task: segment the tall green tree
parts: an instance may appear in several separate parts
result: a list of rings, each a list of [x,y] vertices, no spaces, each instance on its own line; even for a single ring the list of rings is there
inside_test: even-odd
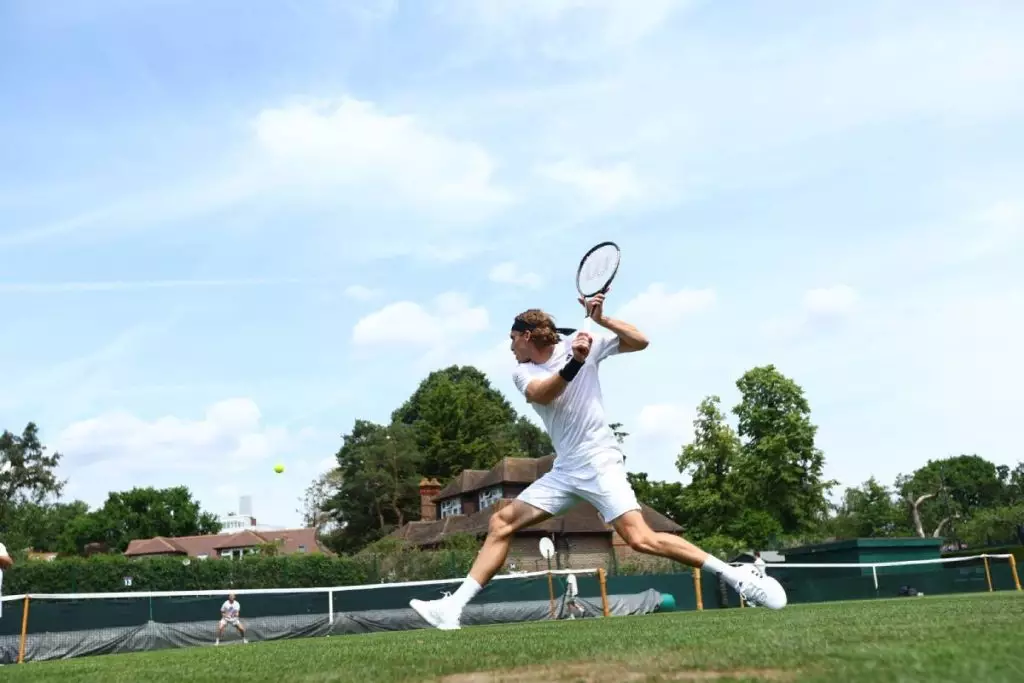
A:
[[[902,536],[909,532],[905,512],[894,491],[880,483],[875,477],[871,477],[860,486],[846,489],[842,501],[838,507],[836,516],[829,523],[834,535],[840,538],[864,538]]]
[[[47,448],[40,442],[38,426],[30,421],[19,436],[5,429],[0,436],[0,514],[5,506],[21,502],[41,503],[48,499],[60,497],[65,482],[57,478],[56,471],[62,456],[59,452],[47,453]]]
[[[471,366],[452,366],[431,373],[420,384],[412,396],[393,412],[391,421],[411,426],[420,452],[423,456],[423,475],[448,480],[465,469],[488,469],[505,457],[538,457],[554,452],[548,436],[528,420],[519,416],[509,402],[493,387],[483,373]]]
[[[949,535],[953,524],[967,521],[976,511],[996,507],[1005,502],[1007,492],[996,465],[975,454],[963,454],[958,456],[930,460],[911,474],[899,476],[896,484],[917,536],[945,537]]]
[[[331,535],[328,545],[335,551],[354,552],[379,539],[409,521],[418,519],[420,507],[418,488],[424,459],[417,447],[415,430],[408,425],[394,424],[386,427],[362,420],[357,420],[351,433],[346,435],[337,456],[339,466],[336,492],[324,505],[325,514],[340,526],[339,531]]]
[[[772,364],[748,370],[736,383],[742,398],[733,410],[738,420],[738,434],[743,441],[741,459],[738,467],[747,501],[756,501],[760,509],[778,522],[784,534],[795,535],[815,531],[827,517],[829,507],[827,495],[837,482],[823,478],[825,455],[815,445],[816,426],[811,422],[809,404],[802,389],[796,382],[780,373]]]
[[[88,514],[89,510],[88,505],[81,501],[73,501],[69,503],[55,502],[38,503],[22,501],[16,503],[8,508],[8,520],[3,539],[9,549],[29,549],[40,552],[59,552],[61,548],[60,540],[66,529],[79,518]]]
[[[721,401],[718,396],[708,396],[699,404],[694,422],[695,433],[693,441],[683,447],[676,461],[677,470],[691,479],[682,491],[680,516],[685,519],[688,532],[695,537],[728,536],[738,532],[739,517],[744,508],[742,494],[735,472],[741,453],[741,444],[735,432],[728,424],[719,406]]]
[[[123,552],[132,540],[162,536],[169,537],[214,534],[220,531],[221,525],[216,515],[203,511],[186,486],[166,488],[137,487],[127,491],[111,492],[101,508],[72,520],[61,537],[60,548],[63,552],[81,552],[87,543],[102,543],[110,549]]]
[[[647,474],[630,472],[627,477],[637,497],[638,501],[649,506],[653,509],[679,524],[685,527],[688,522],[683,504],[684,488],[680,482],[672,482],[649,480]]]

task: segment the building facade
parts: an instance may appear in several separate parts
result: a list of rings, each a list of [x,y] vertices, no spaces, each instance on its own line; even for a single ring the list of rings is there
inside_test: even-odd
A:
[[[423,549],[436,549],[442,545],[445,538],[457,534],[470,534],[480,538],[486,535],[491,516],[552,467],[555,456],[541,458],[505,458],[490,470],[465,470],[443,487],[436,479],[420,481],[421,519],[406,524],[391,534]],[[517,533],[511,544],[506,571],[532,571],[547,568],[547,561],[539,553],[539,542],[542,537],[551,537],[557,553],[551,565],[563,568],[587,568],[606,567],[612,562],[627,560],[634,553],[612,527],[604,523],[596,509],[588,503],[580,502],[565,513]],[[649,506],[642,505],[642,513],[649,525],[656,531],[678,534],[683,528]]]

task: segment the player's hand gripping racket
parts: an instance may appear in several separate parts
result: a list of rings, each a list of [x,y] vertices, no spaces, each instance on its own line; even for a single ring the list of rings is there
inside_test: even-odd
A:
[[[603,293],[607,292],[616,275],[619,266],[621,253],[619,247],[614,242],[606,241],[591,248],[580,261],[577,273],[577,288],[584,301],[586,316],[583,324],[582,331],[590,333],[592,321],[590,309],[587,305],[587,299]]]

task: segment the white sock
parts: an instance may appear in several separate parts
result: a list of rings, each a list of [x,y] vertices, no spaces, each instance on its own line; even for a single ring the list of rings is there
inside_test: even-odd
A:
[[[451,597],[455,604],[461,609],[473,599],[482,589],[479,583],[468,575],[467,577],[457,590]]]
[[[709,554],[708,554],[701,568],[714,574],[723,576],[728,581],[735,584],[736,576],[736,572],[735,568],[727,564],[723,561]]]

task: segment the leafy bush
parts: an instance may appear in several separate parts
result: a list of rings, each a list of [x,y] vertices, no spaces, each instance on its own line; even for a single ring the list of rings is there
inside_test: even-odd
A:
[[[73,557],[58,559],[51,562],[31,561],[17,562],[4,576],[4,593],[68,593],[207,590],[255,588],[279,588],[357,585],[372,579],[372,567],[364,560],[341,556],[335,557],[317,554],[269,556],[253,555],[237,560],[215,558],[206,560],[190,559],[187,565],[182,557],[157,557],[133,559],[118,555],[97,555],[87,558]],[[125,577],[131,577],[131,586],[125,586]]]

